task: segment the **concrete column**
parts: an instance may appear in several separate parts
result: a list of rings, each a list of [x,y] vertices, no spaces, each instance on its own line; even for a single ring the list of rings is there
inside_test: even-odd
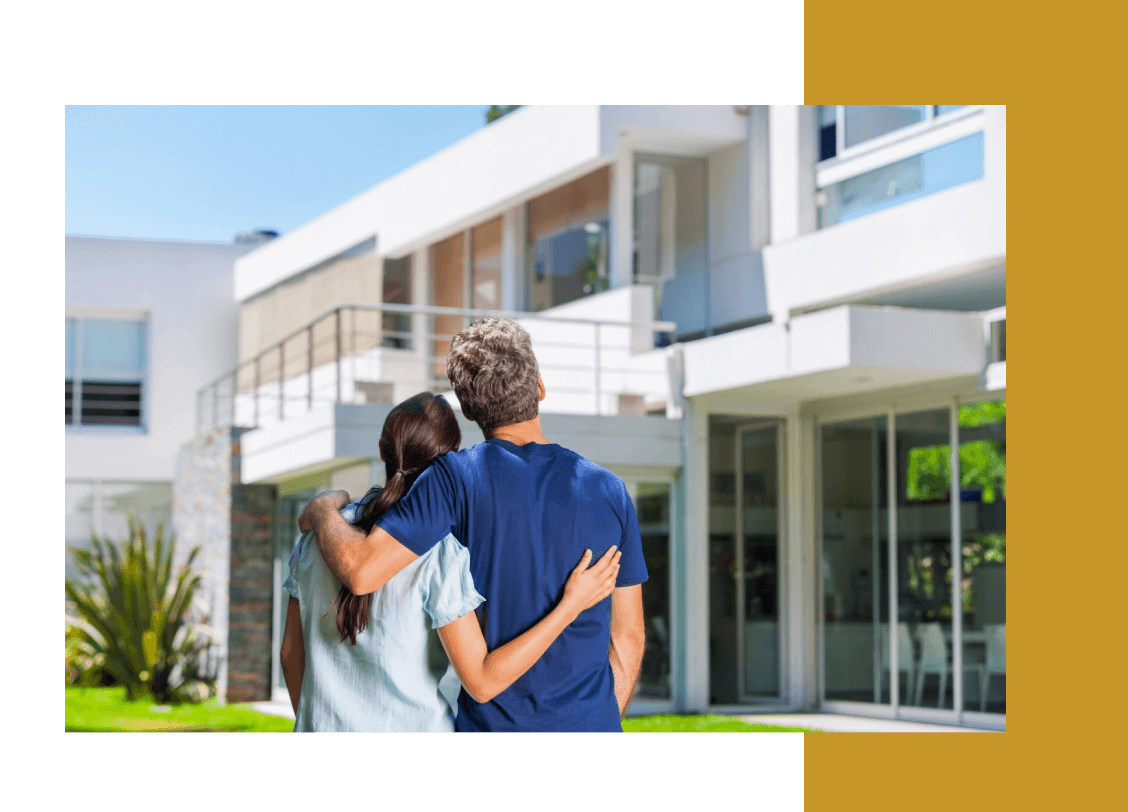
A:
[[[699,713],[708,707],[710,695],[709,650],[708,515],[708,429],[707,414],[694,405],[692,400],[686,400],[683,410],[683,452],[684,534],[678,564],[684,575],[683,587],[685,627],[681,650],[683,654],[682,681],[676,696],[678,710]]]
[[[774,105],[770,108],[768,120],[769,152],[770,239],[773,244],[788,240],[814,230],[816,225],[816,214],[814,206],[814,166],[816,158],[814,107]]]
[[[423,248],[413,253],[411,265],[411,304],[428,305],[432,303],[432,295],[430,275],[430,248]],[[423,358],[424,372],[425,379],[427,375],[426,357],[430,354],[432,348],[426,334],[430,331],[429,323],[432,318],[421,315],[413,315],[411,321],[412,345],[413,351]]]
[[[613,289],[628,286],[632,283],[633,259],[633,234],[634,176],[633,153],[629,143],[620,135],[618,156],[612,168],[610,203],[610,229],[611,233],[610,284]]]
[[[502,255],[501,310],[524,310],[525,250],[525,206],[521,205],[502,213]]]
[[[748,135],[745,147],[748,151],[749,183],[750,246],[752,251],[758,251],[770,242],[770,203],[771,197],[769,187],[770,168],[769,153],[769,107],[764,105],[751,106],[748,121]]]
[[[472,281],[473,275],[473,248],[472,229],[467,228],[463,233],[463,296],[462,307],[469,309],[472,305],[473,299]]]

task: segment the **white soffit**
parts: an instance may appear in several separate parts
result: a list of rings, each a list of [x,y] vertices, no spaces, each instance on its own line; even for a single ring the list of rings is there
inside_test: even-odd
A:
[[[312,412],[288,418],[280,423],[250,431],[242,436],[241,473],[243,482],[282,482],[313,473],[331,471],[360,461],[379,459],[378,442],[385,418],[392,408],[392,404],[320,404]],[[681,422],[657,417],[618,415],[579,415],[545,414],[541,416],[544,433],[553,441],[607,467],[638,466],[661,467],[671,472],[681,464]],[[479,427],[459,416],[463,448],[479,443],[483,438]]]
[[[793,318],[789,324],[771,323],[685,344],[685,396],[690,397],[728,390],[741,390],[745,395],[775,399],[805,400],[982,373],[987,357],[980,314],[882,307],[842,306]]]

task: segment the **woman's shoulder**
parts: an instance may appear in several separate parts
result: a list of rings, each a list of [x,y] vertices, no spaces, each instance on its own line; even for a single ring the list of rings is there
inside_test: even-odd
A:
[[[420,571],[428,574],[431,580],[441,581],[451,577],[459,578],[469,574],[470,557],[467,548],[452,534],[448,534],[423,555],[419,561]]]

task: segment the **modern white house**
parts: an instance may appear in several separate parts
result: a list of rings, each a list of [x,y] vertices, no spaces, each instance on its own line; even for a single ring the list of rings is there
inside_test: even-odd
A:
[[[175,461],[182,445],[195,434],[193,402],[199,389],[237,361],[237,306],[233,297],[232,263],[251,248],[247,245],[67,236],[65,280],[66,340],[66,423],[65,460],[66,544],[87,546],[92,534],[120,540],[127,532],[127,515],[131,512],[151,531],[158,522],[170,524]]]
[[[383,476],[375,442],[390,405],[420,390],[449,391],[441,371],[450,336],[482,312],[513,313],[531,332],[548,393],[541,415],[545,434],[622,476],[636,502],[650,577],[643,590],[649,638],[633,712],[826,710],[1005,729],[1005,406],[1006,108],[974,105],[833,106],[538,106],[522,108],[323,215],[234,259],[226,364],[193,395],[195,425],[185,427],[175,483],[177,533],[209,549],[212,614],[227,660],[220,682],[230,700],[283,694],[277,651],[285,604],[281,585],[298,512],[312,493],[334,486],[359,494]],[[231,495],[201,491],[199,470],[231,470]],[[463,423],[465,446],[482,439],[475,426]]]

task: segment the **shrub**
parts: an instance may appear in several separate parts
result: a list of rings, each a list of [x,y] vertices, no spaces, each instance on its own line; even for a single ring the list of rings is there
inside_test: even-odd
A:
[[[201,580],[191,569],[200,548],[191,550],[184,565],[174,568],[174,539],[165,542],[163,527],[158,523],[151,546],[142,525],[130,518],[128,539],[118,544],[94,536],[90,549],[69,548],[80,577],[66,580],[65,589],[71,614],[67,617],[67,684],[94,685],[106,683],[105,675],[125,688],[130,701],[150,694],[159,704],[206,700],[214,684],[216,672],[210,658],[211,632],[204,624],[202,613],[192,608]]]

